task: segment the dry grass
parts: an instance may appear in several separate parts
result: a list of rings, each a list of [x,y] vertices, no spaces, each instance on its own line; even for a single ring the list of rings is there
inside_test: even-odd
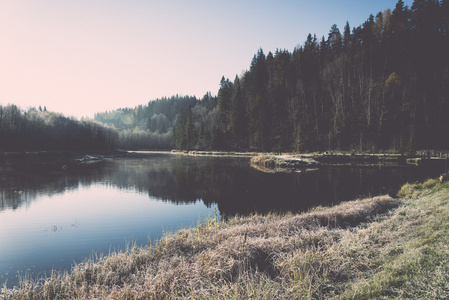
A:
[[[264,154],[260,154],[251,158],[251,166],[256,169],[263,172],[267,173],[286,172],[293,170],[312,170],[317,168],[318,164],[313,158],[300,155],[286,154],[282,155]]]
[[[258,167],[264,169],[273,169],[279,166],[281,162],[277,158],[275,155],[258,155],[251,158],[251,165],[255,167]]]
[[[19,287],[4,291],[2,299],[234,299],[315,299],[338,298],[345,299],[388,298],[395,297],[436,299],[443,296],[449,296],[449,278],[446,266],[449,248],[446,243],[448,230],[447,219],[448,185],[438,186],[427,183],[435,188],[433,193],[422,195],[427,191],[419,186],[420,193],[412,192],[415,198],[394,199],[387,196],[352,201],[330,208],[318,208],[305,214],[295,215],[276,215],[237,217],[222,223],[213,215],[194,228],[182,229],[164,236],[157,244],[146,247],[136,247],[76,266],[69,273],[55,274],[48,278],[37,281],[23,281]],[[442,248],[435,251],[435,244]]]

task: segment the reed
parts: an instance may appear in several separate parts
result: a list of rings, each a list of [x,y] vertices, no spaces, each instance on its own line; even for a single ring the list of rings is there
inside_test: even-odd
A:
[[[237,216],[225,222],[219,219],[217,213],[200,222],[193,228],[184,228],[172,233],[167,233],[156,243],[143,247],[132,245],[125,251],[112,253],[75,266],[70,272],[52,274],[47,278],[36,280],[24,279],[19,286],[12,289],[4,289],[0,299],[235,299],[315,299],[420,298],[434,299],[449,297],[449,225],[447,221],[449,214],[449,184],[437,184],[435,180],[409,186],[401,199],[384,196],[346,202],[330,208],[319,207],[302,214]]]

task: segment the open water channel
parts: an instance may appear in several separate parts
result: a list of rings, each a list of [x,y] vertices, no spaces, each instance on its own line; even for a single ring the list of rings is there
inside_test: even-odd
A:
[[[150,153],[145,157],[107,159],[100,163],[88,167],[64,170],[48,170],[44,168],[28,168],[19,164],[12,166],[3,160],[0,170],[0,284],[10,287],[17,285],[21,276],[33,278],[51,274],[52,270],[61,271],[69,270],[74,264],[113,251],[126,249],[127,245],[145,245],[159,239],[164,232],[170,232],[182,227],[193,226],[199,221],[217,213],[223,218],[254,213],[281,212],[300,212],[319,205],[325,206],[362,197],[389,193],[394,195],[403,183],[437,176],[442,170],[412,166],[389,166],[375,165],[367,167],[342,166],[338,167],[321,167],[314,171],[270,174],[251,169],[249,158],[211,157],[195,157],[166,153]]]

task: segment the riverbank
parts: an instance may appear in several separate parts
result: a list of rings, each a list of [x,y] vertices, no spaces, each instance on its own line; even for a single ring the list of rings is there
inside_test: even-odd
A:
[[[317,208],[307,213],[296,215],[276,215],[237,217],[223,223],[215,216],[211,216],[193,228],[179,230],[171,234],[167,234],[155,244],[147,247],[129,247],[126,252],[116,253],[75,266],[70,273],[52,274],[49,278],[37,281],[23,281],[19,287],[4,291],[0,299],[129,299],[181,298],[212,299],[260,298],[273,299],[308,298],[325,299],[329,298],[352,299],[387,298],[414,298],[441,299],[449,296],[449,225],[447,221],[449,214],[449,183],[439,184],[437,180],[429,180],[420,184],[405,184],[400,191],[401,198],[397,199],[386,196],[351,201],[329,208]]]
[[[172,150],[171,153],[176,154],[184,154],[192,156],[212,156],[233,157],[251,157],[261,154],[258,152],[246,152],[226,151],[202,151],[198,150],[186,151]]]
[[[254,155],[251,159],[251,165],[255,168],[261,171],[270,173],[275,172],[279,172],[303,170],[313,170],[320,166],[351,166],[364,167],[387,166],[397,166],[410,165],[436,167],[447,165],[447,159],[444,157],[409,156],[397,154],[354,154],[341,152],[339,153],[315,153],[293,154],[262,154]]]
[[[390,153],[359,153],[339,151],[332,151],[308,153],[283,153],[241,152],[211,151],[187,151],[171,150],[172,154],[196,156],[235,157],[246,157],[251,158],[251,166],[261,171],[270,173],[291,171],[304,170],[313,170],[320,166],[343,166],[372,167],[381,165],[384,166],[401,166],[405,165],[428,166],[440,167],[448,164],[447,159],[447,152],[437,151],[419,151],[414,155],[410,155]],[[134,151],[133,153],[139,154],[152,153],[147,151]]]
[[[398,154],[383,154],[375,153],[371,154],[340,152],[294,153],[277,154],[273,153],[245,152],[207,151],[181,151],[177,150],[165,151],[142,150],[138,151],[117,150],[109,153],[81,153],[70,151],[51,151],[29,152],[0,152],[0,172],[4,171],[8,168],[3,162],[26,162],[30,168],[41,168],[53,170],[61,170],[74,169],[101,162],[106,158],[137,158],[157,154],[167,154],[197,156],[230,157],[247,157],[251,159],[251,166],[263,172],[280,172],[302,170],[313,170],[320,166],[343,166],[348,165],[361,167],[384,166],[396,166],[409,164],[419,166],[433,166],[438,167],[448,164],[446,157],[442,156],[441,151],[439,156],[426,156],[427,154],[423,152],[413,156],[409,156]]]

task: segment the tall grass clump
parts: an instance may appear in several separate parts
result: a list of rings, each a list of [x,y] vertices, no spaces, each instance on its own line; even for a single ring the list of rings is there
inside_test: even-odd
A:
[[[117,252],[75,266],[69,273],[54,273],[49,277],[38,281],[24,280],[19,286],[12,289],[4,289],[0,299],[247,299],[304,299],[431,298],[437,299],[449,296],[448,260],[449,256],[448,237],[449,227],[444,220],[449,216],[448,205],[448,185],[437,185],[429,182],[410,186],[411,194],[419,197],[395,199],[385,196],[356,200],[328,208],[321,207],[302,214],[237,216],[225,222],[219,219],[217,212],[191,228],[185,228],[165,235],[153,245],[142,247],[133,246],[123,252]],[[433,191],[423,189],[431,187]]]

